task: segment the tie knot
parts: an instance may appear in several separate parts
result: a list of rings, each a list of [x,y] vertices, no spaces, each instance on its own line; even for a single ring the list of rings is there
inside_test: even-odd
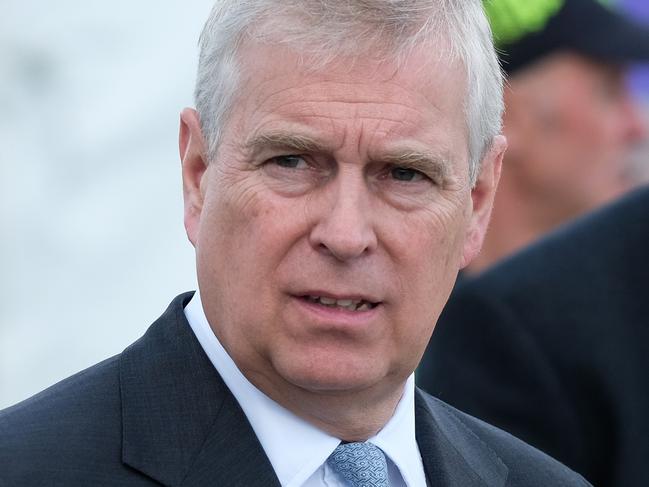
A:
[[[353,487],[389,487],[386,459],[384,453],[376,446],[370,443],[365,442],[363,443],[352,443],[340,444],[328,458],[327,463],[343,478]]]

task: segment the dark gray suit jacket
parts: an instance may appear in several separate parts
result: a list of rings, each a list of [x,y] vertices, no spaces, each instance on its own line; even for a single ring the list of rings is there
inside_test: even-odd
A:
[[[192,294],[188,293],[176,298],[145,335],[122,353],[59,383],[31,398],[0,413],[0,487],[32,486],[155,486],[278,486],[279,482],[245,415],[201,348],[184,316],[183,309]],[[433,486],[475,487],[482,486],[586,486],[586,482],[565,467],[503,432],[462,413],[418,390],[416,400],[417,439],[428,479]]]

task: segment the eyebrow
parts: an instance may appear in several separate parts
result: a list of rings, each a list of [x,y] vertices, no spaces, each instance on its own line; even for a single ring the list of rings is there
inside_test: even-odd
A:
[[[327,146],[317,140],[306,135],[278,131],[260,134],[253,137],[244,143],[244,148],[254,153],[270,148],[294,151],[298,153],[315,153],[327,151]]]
[[[439,182],[445,182],[451,177],[451,169],[450,158],[446,155],[430,152],[424,152],[413,150],[403,150],[399,151],[392,151],[381,154],[380,159],[381,162],[397,166],[402,166],[420,171],[429,177]]]

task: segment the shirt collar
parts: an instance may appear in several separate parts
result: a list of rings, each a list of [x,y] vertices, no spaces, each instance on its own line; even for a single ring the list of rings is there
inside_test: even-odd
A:
[[[407,486],[412,487],[426,485],[425,475],[420,452],[416,440],[415,417],[415,387],[414,374],[410,375],[405,385],[403,394],[393,415],[383,428],[373,437],[368,440],[380,448],[398,468]]]
[[[300,418],[268,397],[247,380],[223,347],[212,330],[204,313],[198,290],[185,308],[185,315],[196,337],[212,363],[242,408],[270,461],[281,484],[295,486],[302,485],[326,460],[341,441]],[[414,374],[406,382],[403,395],[392,417],[380,432],[368,440],[383,450],[399,470],[408,486],[426,485],[423,466],[415,435],[414,390]],[[286,441],[286,431],[291,431],[291,442]]]

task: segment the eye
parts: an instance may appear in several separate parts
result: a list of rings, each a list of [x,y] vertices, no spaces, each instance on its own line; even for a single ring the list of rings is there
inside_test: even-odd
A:
[[[304,169],[308,168],[308,165],[304,158],[294,155],[286,155],[282,156],[276,156],[269,160],[269,163],[273,163],[281,167],[291,169]]]
[[[394,167],[390,169],[390,176],[394,179],[398,181],[407,182],[413,182],[420,181],[426,178],[424,174],[414,169],[403,167]]]

